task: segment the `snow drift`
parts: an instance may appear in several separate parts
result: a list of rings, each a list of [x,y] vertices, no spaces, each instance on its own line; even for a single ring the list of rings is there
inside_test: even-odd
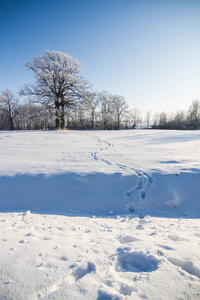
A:
[[[164,174],[152,174],[150,184],[147,176],[141,175],[138,179],[138,175],[126,176],[119,174],[105,174],[99,173],[83,175],[72,173],[51,176],[39,175],[16,175],[12,177],[4,176],[0,178],[0,184],[1,188],[0,197],[0,208],[1,212],[29,211],[38,213],[59,214],[67,215],[71,213],[83,215],[93,214],[96,215],[118,214],[122,215],[132,213],[142,216],[148,215],[162,217],[162,216],[175,217],[179,216],[186,217],[200,217],[199,185],[200,179],[200,173]]]

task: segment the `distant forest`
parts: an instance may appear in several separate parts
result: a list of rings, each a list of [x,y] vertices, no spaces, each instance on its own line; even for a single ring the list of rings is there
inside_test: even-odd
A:
[[[44,55],[34,59],[30,62],[26,64],[27,68],[35,73],[36,81],[34,84],[28,84],[23,87],[19,94],[20,99],[13,94],[13,92],[7,89],[0,93],[0,130],[45,130],[60,129],[83,130],[108,130],[131,129],[141,126],[144,128],[163,129],[192,130],[200,129],[200,100],[193,101],[187,112],[181,111],[169,115],[165,112],[154,114],[152,117],[151,110],[147,112],[145,117],[142,119],[140,111],[136,108],[131,110],[123,96],[110,94],[108,91],[96,92],[91,92],[89,84],[79,73],[80,64],[70,56],[61,52],[53,51],[46,51]]]

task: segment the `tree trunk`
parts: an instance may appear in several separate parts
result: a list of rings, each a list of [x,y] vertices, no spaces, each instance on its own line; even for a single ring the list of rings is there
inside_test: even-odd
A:
[[[64,129],[65,127],[65,115],[64,108],[64,104],[63,101],[61,105],[60,120],[60,129]]]
[[[62,107],[56,108],[56,117],[55,121],[56,129],[63,129],[65,128],[64,107],[65,106],[60,106]]]
[[[9,104],[9,112],[10,126],[10,130],[13,130],[13,121],[11,109],[10,105]]]
[[[117,126],[118,131],[120,128],[120,119],[118,117]]]
[[[56,117],[55,122],[56,129],[60,129],[60,121],[58,117]]]
[[[92,125],[91,123],[92,127],[91,125],[93,131],[94,129],[94,111],[92,111]]]
[[[65,127],[65,122],[64,118],[62,118],[60,124],[60,129],[64,129]]]
[[[55,101],[55,110],[56,108],[55,114],[56,116],[55,121],[55,125],[56,129],[60,129],[60,125],[59,110],[59,106],[60,106],[57,98]]]
[[[13,121],[11,116],[10,121],[10,126],[11,130],[15,129],[13,127]]]

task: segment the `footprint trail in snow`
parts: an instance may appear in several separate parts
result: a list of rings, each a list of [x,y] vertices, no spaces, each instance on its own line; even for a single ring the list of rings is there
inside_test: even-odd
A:
[[[91,155],[95,160],[104,162],[108,165],[112,165],[114,164],[122,170],[132,174],[136,174],[138,178],[138,181],[137,186],[125,192],[125,194],[130,200],[129,210],[130,212],[134,212],[139,202],[145,199],[149,188],[154,182],[154,180],[152,176],[148,174],[144,171],[140,170],[124,165],[115,162],[115,163],[111,162],[108,160],[101,157],[100,158],[100,153],[104,152],[106,150],[110,147],[112,146],[113,147],[114,145],[106,141],[100,140],[102,139],[97,138],[98,143],[102,144],[102,143],[106,145],[106,147],[101,147],[99,151],[92,152]]]

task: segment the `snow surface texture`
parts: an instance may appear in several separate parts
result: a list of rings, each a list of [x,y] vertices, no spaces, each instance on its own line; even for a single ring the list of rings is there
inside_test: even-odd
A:
[[[137,130],[139,131],[81,132],[77,131],[19,132],[0,132],[0,293],[0,299],[96,299],[100,300],[113,299],[200,299],[200,186],[200,132]]]

